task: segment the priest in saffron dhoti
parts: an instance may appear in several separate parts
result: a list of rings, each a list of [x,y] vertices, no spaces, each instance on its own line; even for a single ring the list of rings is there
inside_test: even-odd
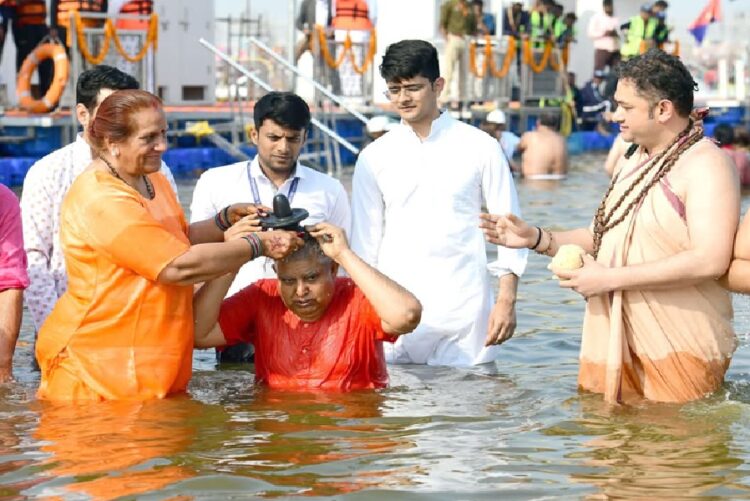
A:
[[[564,244],[576,244],[594,256],[585,256],[582,267],[571,271],[553,270],[561,279],[560,285],[575,290],[587,299],[580,358],[579,388],[603,394],[608,402],[627,402],[643,398],[663,402],[684,402],[698,399],[719,389],[736,346],[730,297],[717,279],[725,273],[730,262],[739,216],[739,186],[737,173],[729,157],[703,135],[701,115],[692,111],[695,82],[679,58],[654,49],[623,64],[615,97],[618,107],[613,118],[620,124],[622,138],[631,145],[615,164],[613,180],[597,211],[592,227],[564,232],[553,232],[529,225],[514,217],[486,215],[483,226],[490,241],[514,247],[527,247],[551,256]]]

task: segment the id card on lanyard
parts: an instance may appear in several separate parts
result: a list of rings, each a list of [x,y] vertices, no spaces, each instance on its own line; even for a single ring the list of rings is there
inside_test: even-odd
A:
[[[262,205],[257,184],[255,179],[251,175],[250,163],[248,161],[247,170],[247,175],[251,188],[255,205]],[[287,195],[290,204],[290,206],[292,202],[297,190],[297,186],[299,181],[299,177],[295,177],[292,181],[289,188]]]

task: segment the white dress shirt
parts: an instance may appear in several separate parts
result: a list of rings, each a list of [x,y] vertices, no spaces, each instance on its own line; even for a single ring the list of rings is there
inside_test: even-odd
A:
[[[216,213],[232,203],[255,203],[250,178],[254,179],[258,188],[260,203],[272,208],[273,198],[279,191],[288,196],[294,179],[298,179],[297,186],[290,204],[293,208],[305,208],[311,215],[300,224],[310,225],[326,221],[342,228],[349,234],[351,222],[350,208],[347,195],[341,183],[335,179],[298,163],[293,175],[278,188],[265,176],[260,167],[257,156],[252,160],[211,169],[202,174],[195,187],[191,207],[191,223],[214,217]],[[258,258],[242,266],[227,295],[231,295],[261,278],[275,278],[271,260]]]
[[[57,300],[66,291],[67,283],[64,259],[59,239],[61,204],[75,178],[92,163],[92,156],[90,147],[80,133],[74,142],[53,152],[37,161],[29,170],[24,180],[21,201],[24,244],[28,259],[28,269],[30,284],[24,295],[26,304],[30,312],[37,332],[51,312]],[[177,195],[177,190],[173,177],[169,170],[163,162],[161,172],[165,175]]]
[[[488,275],[498,277],[511,272],[520,277],[525,269],[527,251],[498,247],[498,259],[488,264],[485,240],[479,226],[479,216],[484,205],[493,214],[521,214],[511,173],[497,141],[489,135],[444,113],[432,123],[431,133],[423,142],[408,125],[401,123],[362,151],[355,167],[352,197],[352,248],[366,261],[416,295],[423,307],[421,323],[414,332],[400,337],[395,344],[384,344],[388,362],[460,366],[483,363],[496,359],[498,346],[484,348],[489,315],[493,306],[495,285]]]

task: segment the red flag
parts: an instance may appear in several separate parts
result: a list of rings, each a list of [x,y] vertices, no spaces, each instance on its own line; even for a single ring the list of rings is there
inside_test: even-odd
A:
[[[695,38],[699,45],[701,44],[705,36],[708,25],[721,19],[721,7],[720,0],[709,0],[707,5],[704,8],[698,17],[688,28],[688,29]]]

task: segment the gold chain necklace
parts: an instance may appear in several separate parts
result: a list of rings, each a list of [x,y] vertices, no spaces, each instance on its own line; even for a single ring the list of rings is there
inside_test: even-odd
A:
[[[147,176],[143,175],[142,174],[148,195],[148,200],[153,200],[155,197],[155,191],[153,186]],[[130,186],[120,175],[114,168],[108,160],[102,156],[100,156],[101,160],[105,163],[109,170],[112,175],[120,180],[127,185]]]

